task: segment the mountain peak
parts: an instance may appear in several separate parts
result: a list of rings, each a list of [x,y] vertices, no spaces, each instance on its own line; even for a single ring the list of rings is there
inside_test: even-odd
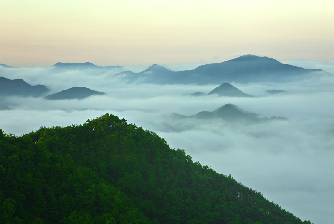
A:
[[[237,114],[235,113],[244,114],[248,114],[248,112],[246,112],[235,105],[233,104],[228,103],[230,104],[226,104],[222,106],[214,111],[212,111],[218,114],[224,113],[225,114]]]
[[[71,87],[71,88],[46,96],[45,99],[50,100],[58,100],[77,99],[84,99],[92,95],[105,95],[105,93],[92,90],[86,87]]]
[[[243,55],[234,59],[230,60],[231,61],[246,62],[250,61],[248,62],[253,62],[258,61],[263,63],[264,62],[268,62],[277,63],[281,64],[281,62],[280,62],[275,59],[264,56],[259,56],[248,54],[247,55]]]
[[[160,71],[170,71],[170,70],[162,66],[157,64],[154,64],[152,65],[145,70],[144,71],[144,72],[153,71],[157,72]]]
[[[232,85],[228,83],[224,83],[217,87],[215,89],[208,93],[208,95],[216,94],[220,96],[238,97],[252,97],[249,95],[244,93],[240,90]]]
[[[53,67],[62,68],[92,68],[99,67],[94,64],[90,62],[80,63],[66,63],[58,62],[52,66],[55,66]]]

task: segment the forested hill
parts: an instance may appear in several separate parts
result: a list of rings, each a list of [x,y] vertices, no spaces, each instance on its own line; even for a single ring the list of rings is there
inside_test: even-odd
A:
[[[302,221],[279,206],[267,200],[259,193],[239,183],[230,176],[219,174],[208,167],[192,161],[191,157],[182,150],[170,149],[166,141],[150,131],[144,130],[115,116],[107,114],[94,120],[88,121],[82,125],[65,127],[41,128],[37,131],[18,137],[5,134],[0,130],[0,223],[58,223],[67,224],[78,223],[82,224],[95,223],[239,223],[311,223],[308,221]]]

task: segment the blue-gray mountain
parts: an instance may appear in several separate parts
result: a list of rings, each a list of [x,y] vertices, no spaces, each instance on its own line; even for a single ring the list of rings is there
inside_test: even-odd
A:
[[[258,114],[245,111],[235,105],[231,104],[225,104],[225,105],[215,110],[210,112],[208,111],[202,111],[194,115],[190,116],[186,116],[175,113],[172,114],[172,118],[181,119],[187,118],[204,119],[222,119],[226,121],[233,122],[237,121],[240,122],[240,121],[245,122],[259,122],[271,120],[287,120],[286,118],[273,116],[270,118],[260,118],[259,119]]]
[[[318,69],[306,69],[282,63],[274,59],[266,57],[262,57],[251,55],[245,55],[234,59],[220,63],[216,63],[203,65],[191,70],[181,71],[175,72],[158,65],[153,65],[141,73],[125,72],[119,74],[125,75],[130,82],[137,82],[161,84],[211,84],[236,82],[240,83],[259,82],[280,82],[295,81],[293,80],[304,78],[311,74],[318,75],[326,75],[330,74]]]
[[[254,97],[243,92],[237,88],[232,85],[228,83],[223,83],[223,84],[217,87],[210,92],[209,91],[208,95],[212,95],[215,94],[219,96],[236,97]]]
[[[7,64],[0,64],[0,66],[7,68],[14,68],[14,67],[6,65]]]
[[[78,70],[95,69],[116,69],[114,68],[122,69],[122,66],[116,65],[118,66],[98,66],[94,64],[89,62],[81,63],[65,63],[59,62],[53,65],[56,69],[67,70]]]
[[[43,85],[37,85],[33,86],[27,83],[22,79],[15,79],[13,80],[2,77],[0,77],[0,96],[17,96],[30,97],[28,96],[35,97],[39,97],[43,95],[47,92],[49,91],[47,87]]]
[[[90,96],[95,95],[105,95],[105,93],[96,91],[85,87],[73,87],[47,96],[46,95],[45,99],[50,100],[61,100],[80,99],[84,99]]]

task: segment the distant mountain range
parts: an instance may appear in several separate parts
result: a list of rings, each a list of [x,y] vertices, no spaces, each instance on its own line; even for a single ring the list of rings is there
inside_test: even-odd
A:
[[[73,87],[47,96],[46,95],[45,99],[50,100],[61,100],[80,99],[84,99],[90,96],[95,95],[105,95],[105,93],[96,91],[85,87]]]
[[[17,96],[30,97],[28,96],[35,97],[39,97],[43,95],[47,92],[50,90],[45,86],[43,85],[38,85],[34,86],[30,85],[27,83],[22,79],[15,79],[13,80],[2,77],[0,77],[0,96]]]
[[[287,120],[286,118],[282,117],[278,117],[274,116],[270,118],[259,118],[257,114],[249,112],[247,112],[232,104],[225,104],[225,105],[215,110],[210,112],[208,111],[202,111],[194,115],[190,116],[186,116],[175,113],[171,114],[172,118],[179,119],[195,118],[196,119],[222,119],[229,122],[258,122],[272,120]]]
[[[231,83],[268,82],[285,82],[292,81],[309,77],[309,75],[332,75],[319,69],[306,69],[282,63],[274,59],[267,57],[261,57],[253,55],[245,55],[234,59],[219,63],[215,63],[203,65],[191,70],[179,71],[172,71],[162,66],[155,64],[151,66],[142,72],[136,73],[129,71],[123,71],[123,66],[98,66],[90,62],[82,63],[65,63],[59,62],[53,65],[56,71],[71,70],[94,70],[102,72],[111,69],[121,69],[117,71],[119,76],[123,76],[128,82],[161,84],[197,84],[201,85],[210,84]],[[2,67],[10,68],[11,66],[0,64]],[[199,95],[203,93],[197,93],[194,95]]]
[[[73,70],[73,69],[77,70],[94,69],[113,69],[118,68],[122,69],[123,66],[118,66],[120,65],[114,66],[98,66],[94,64],[89,62],[81,63],[65,63],[59,62],[55,64],[52,66],[58,69],[66,69]]]
[[[14,68],[14,67],[6,65],[7,64],[0,64],[0,66],[7,68]]]
[[[253,55],[245,55],[234,59],[220,63],[207,64],[198,67],[192,70],[180,71],[175,72],[158,65],[153,65],[141,73],[125,72],[119,73],[124,75],[132,82],[138,82],[162,84],[211,84],[231,82],[245,83],[254,82],[281,82],[292,81],[299,78],[302,78],[310,74],[330,74],[318,69],[306,69],[282,63],[274,59],[266,57],[261,57]]]

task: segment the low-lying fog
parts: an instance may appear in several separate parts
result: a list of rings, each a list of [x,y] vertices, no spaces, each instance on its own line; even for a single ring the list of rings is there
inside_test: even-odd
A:
[[[5,69],[0,67],[0,76],[11,79],[20,78],[32,85],[42,84],[50,88],[49,94],[73,87],[82,86],[108,94],[103,96],[92,96],[83,100],[46,100],[42,98],[30,98],[12,97],[0,98],[0,103],[12,107],[12,111],[0,111],[0,129],[18,136],[38,129],[42,126],[67,126],[73,124],[81,124],[90,119],[109,113],[125,118],[129,122],[155,132],[166,140],[172,148],[182,148],[196,161],[209,166],[218,172],[227,175],[231,174],[236,180],[244,185],[260,192],[267,198],[304,220],[310,220],[315,223],[332,223],[334,217],[334,78],[316,78],[293,83],[254,83],[246,84],[230,83],[245,93],[259,97],[249,98],[234,98],[213,96],[190,96],[195,92],[207,93],[219,85],[178,85],[128,84],[119,76],[114,75],[119,71],[100,72],[92,70],[88,71],[56,71],[52,68],[26,68]],[[260,117],[283,116],[289,120],[275,120],[270,122],[244,125],[237,123],[230,123],[220,120],[198,120],[194,119],[180,120],[172,119],[168,114],[173,112],[185,115],[193,115],[201,111],[212,111],[228,103],[234,104],[243,110],[259,114]],[[284,93],[269,95],[265,90],[286,90]]]

